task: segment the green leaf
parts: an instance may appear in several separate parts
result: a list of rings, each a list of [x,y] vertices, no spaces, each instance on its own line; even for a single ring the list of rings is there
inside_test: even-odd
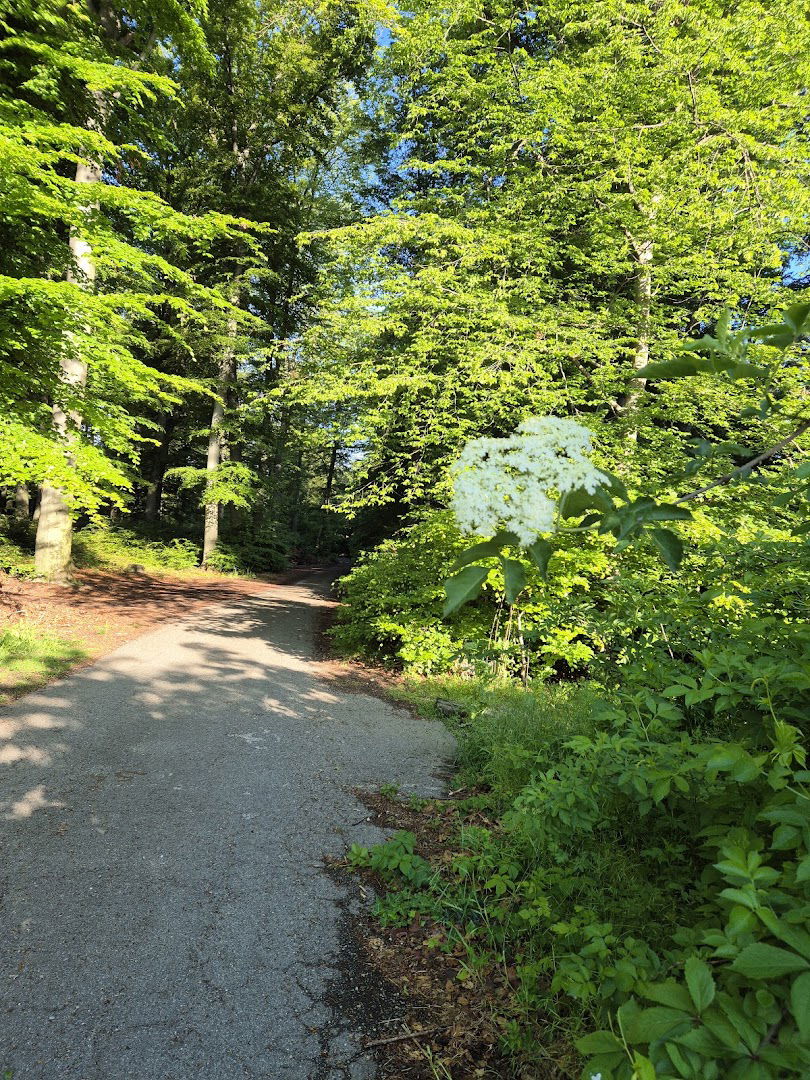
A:
[[[633,1074],[634,1080],[656,1080],[657,1074],[652,1062],[646,1057],[635,1051],[633,1061]]]
[[[671,979],[661,983],[642,984],[639,992],[646,998],[661,1004],[690,1014],[693,1009],[693,1004],[690,996],[685,987]]]
[[[646,379],[667,379],[691,376],[697,375],[699,370],[696,360],[691,357],[678,357],[673,360],[653,363],[645,366],[636,373],[635,377]]]
[[[806,972],[797,976],[792,985],[790,995],[791,1009],[801,1035],[804,1040],[810,1039],[810,972]]]
[[[714,1058],[723,1052],[723,1046],[708,1028],[701,1026],[675,1037],[679,1045],[684,1046],[704,1057]]]
[[[506,602],[513,605],[526,584],[526,574],[523,566],[519,561],[501,557],[501,563],[504,575]]]
[[[810,332],[810,321],[807,316],[810,316],[810,303],[806,302],[791,305],[783,314],[783,321],[793,330],[795,335],[798,336],[804,333]]]
[[[653,529],[652,537],[666,564],[672,571],[677,570],[683,556],[683,544],[677,536],[669,530],[663,529]]]
[[[540,572],[542,577],[545,579],[547,575],[547,570],[549,561],[553,553],[553,550],[550,543],[542,538],[538,538],[526,549],[533,562]]]
[[[620,1051],[624,1050],[623,1043],[611,1032],[603,1030],[595,1032],[576,1040],[575,1046],[582,1054],[591,1055]]]
[[[608,482],[606,486],[607,490],[612,494],[625,501],[629,501],[629,496],[625,484],[619,477],[603,469],[601,471],[606,478]]]
[[[490,572],[490,568],[477,566],[469,566],[444,582],[444,587],[447,598],[443,610],[443,615],[446,617],[457,610],[466,603],[474,599],[479,595]]]
[[[582,516],[587,509],[595,508],[607,513],[613,509],[613,502],[605,489],[599,488],[591,494],[582,488],[577,488],[564,494],[559,503],[560,516],[566,519]]]
[[[713,1002],[715,995],[715,986],[711,971],[706,963],[697,956],[690,956],[685,963],[685,977],[688,989],[696,1009],[699,1014]]]
[[[518,538],[509,531],[500,531],[490,539],[476,544],[461,553],[451,567],[452,572],[458,570],[465,566],[485,558],[498,557],[505,546],[519,546]]]
[[[672,1037],[680,1030],[689,1027],[693,1020],[688,1013],[679,1010],[661,1006],[654,1006],[643,1010],[635,1017],[626,1032],[629,1041],[633,1043],[652,1043],[666,1037]]]
[[[807,960],[793,952],[763,943],[755,943],[742,950],[731,966],[733,970],[751,979],[775,979],[794,972],[807,970],[810,966]]]
[[[664,521],[691,520],[693,515],[688,508],[674,504],[657,504],[644,514],[646,520]]]

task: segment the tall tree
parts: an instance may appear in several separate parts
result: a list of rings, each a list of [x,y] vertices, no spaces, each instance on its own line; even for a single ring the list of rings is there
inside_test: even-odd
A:
[[[280,436],[277,402],[267,396],[276,381],[286,343],[301,330],[310,306],[303,295],[317,268],[311,252],[300,248],[296,240],[300,230],[334,222],[341,203],[330,183],[334,176],[330,161],[350,110],[354,84],[363,79],[373,51],[376,5],[324,0],[304,8],[291,0],[227,3],[214,0],[202,24],[214,65],[189,69],[183,80],[185,111],[173,114],[171,144],[160,160],[160,188],[176,207],[203,213],[214,210],[247,217],[261,225],[263,238],[260,250],[232,240],[219,246],[216,260],[189,264],[195,275],[255,319],[241,330],[232,318],[223,320],[202,351],[216,396],[211,412],[205,454],[175,468],[174,475],[203,489],[205,562],[217,547],[224,506],[243,508],[259,500],[273,478],[266,478],[269,446]]]
[[[766,438],[754,418],[739,426],[739,398],[701,382],[649,391],[631,376],[652,356],[666,355],[680,335],[697,330],[725,304],[757,313],[778,304],[792,259],[804,250],[808,209],[806,107],[810,30],[799,0],[749,0],[727,7],[714,0],[607,0],[603,3],[555,0],[523,9],[506,0],[483,4],[458,1],[443,5],[416,1],[403,16],[382,61],[377,106],[383,128],[394,132],[377,195],[389,208],[329,237],[336,260],[326,270],[338,287],[310,338],[304,395],[355,402],[363,447],[349,508],[378,503],[415,508],[439,500],[446,463],[472,434],[506,434],[526,413],[578,414],[600,430],[600,441],[640,476],[664,471],[673,424],[692,433]]]
[[[177,72],[181,52],[204,66],[208,59],[193,4],[145,2],[125,10],[109,3],[89,3],[86,8],[53,0],[1,1],[3,87],[0,97],[3,184],[0,205],[3,244],[0,256],[0,393],[3,407],[0,428],[0,483],[41,483],[43,491],[36,566],[44,576],[59,578],[70,570],[71,517],[81,510],[96,512],[104,501],[120,502],[132,483],[131,468],[141,441],[138,410],[147,402],[175,397],[192,384],[157,371],[143,362],[144,329],[157,321],[160,308],[192,321],[224,306],[220,297],[154,251],[168,237],[182,237],[187,245],[201,248],[229,235],[237,222],[220,214],[197,218],[174,212],[155,195],[128,182],[141,171],[147,148],[158,138],[149,121],[150,105],[176,90],[167,72]]]

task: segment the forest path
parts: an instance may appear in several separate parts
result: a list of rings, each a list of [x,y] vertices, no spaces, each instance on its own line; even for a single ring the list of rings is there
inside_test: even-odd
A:
[[[336,1003],[364,996],[341,933],[349,893],[323,870],[323,854],[341,854],[348,843],[377,841],[381,834],[364,821],[366,812],[348,790],[392,781],[411,791],[437,795],[443,786],[432,774],[453,751],[446,730],[363,694],[346,694],[321,677],[312,655],[317,616],[328,601],[325,577],[226,602],[131,641],[91,667],[0,711],[0,918],[0,1074],[9,1069],[16,1080],[235,1080],[242,1077],[303,1080],[374,1077],[374,1063],[362,1050],[356,1023]]]

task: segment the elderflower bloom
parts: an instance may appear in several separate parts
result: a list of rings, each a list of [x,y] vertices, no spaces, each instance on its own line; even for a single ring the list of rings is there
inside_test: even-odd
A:
[[[541,533],[553,532],[557,500],[565,493],[580,488],[592,494],[607,478],[590,462],[591,435],[588,429],[569,419],[548,416],[524,420],[512,436],[505,438],[480,438],[469,441],[453,468],[454,489],[453,508],[462,532],[471,535],[491,535],[501,529],[513,532],[524,546],[529,546]]]

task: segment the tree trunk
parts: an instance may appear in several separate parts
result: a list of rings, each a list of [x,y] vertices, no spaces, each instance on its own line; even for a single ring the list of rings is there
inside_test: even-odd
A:
[[[210,478],[220,465],[222,452],[222,441],[221,426],[224,414],[224,408],[222,402],[218,400],[214,403],[209,437],[206,467],[209,474],[208,486],[211,483]],[[204,539],[202,564],[206,565],[218,542],[219,528],[219,502],[206,502],[204,509]]]
[[[29,491],[27,485],[20,484],[16,486],[14,494],[14,508],[13,515],[15,520],[20,521],[28,521],[30,517],[30,500]]]
[[[328,507],[331,501],[339,447],[339,443],[334,443],[331,450],[323,496],[323,508]],[[325,522],[323,513],[321,514],[318,527],[315,547],[317,553],[320,553],[322,542]]]
[[[163,487],[170,446],[176,421],[176,415],[172,412],[165,417],[163,429],[155,455],[146,494],[145,513],[145,521],[152,523],[156,522],[160,518]]]
[[[651,336],[652,276],[653,244],[651,240],[636,241],[628,232],[628,237],[637,262],[637,267],[634,277],[634,299],[636,307],[636,342],[633,354],[633,369],[637,372],[649,364]],[[637,406],[640,396],[646,385],[647,379],[635,377],[631,380],[630,389],[620,397],[615,410],[617,414],[632,412]],[[632,441],[637,438],[637,431],[633,430],[629,436]]]
[[[331,500],[339,446],[336,442],[332,447],[325,485],[323,501],[325,505],[329,504]]]
[[[65,580],[70,574],[73,528],[73,524],[67,497],[60,489],[44,484],[42,489],[35,549],[35,567],[37,575],[48,580]],[[69,245],[77,270],[68,272],[68,280],[77,281],[90,288],[95,280],[95,264],[89,243],[76,234],[69,237]],[[84,386],[87,375],[87,365],[80,359],[63,353],[60,359],[60,374],[64,383],[75,386]],[[65,443],[68,456],[71,438],[68,417],[59,404],[53,403],[53,426],[59,440]],[[79,163],[76,169],[76,184],[101,182],[101,166],[94,163]],[[81,423],[81,417],[75,410],[69,417],[77,429]]]
[[[214,403],[209,437],[206,469],[210,477],[206,486],[210,486],[213,475],[228,454],[228,450],[222,426],[225,412],[225,403],[231,404],[236,383],[236,359],[235,340],[237,329],[236,321],[231,318],[228,322],[229,345],[222,358],[219,373],[219,399]],[[202,565],[206,565],[218,542],[221,511],[220,502],[206,502],[204,510],[204,536]]]

